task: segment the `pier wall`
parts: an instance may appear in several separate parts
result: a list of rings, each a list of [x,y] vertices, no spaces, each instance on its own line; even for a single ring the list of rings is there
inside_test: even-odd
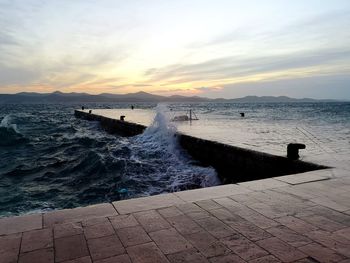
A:
[[[92,121],[96,121],[100,122],[101,127],[107,131],[109,133],[114,134],[118,134],[122,136],[134,136],[142,133],[147,127],[143,125],[138,124],[111,118],[106,117],[94,114],[92,111],[92,113],[88,113],[83,111],[75,110],[75,115],[76,117]]]
[[[320,169],[328,168],[328,167],[302,161],[298,160],[291,160],[285,157],[264,153],[216,142],[178,133],[177,135],[181,146],[191,155],[193,159],[197,160],[201,165],[214,167],[223,183],[230,183],[248,181],[279,176],[300,173]],[[134,136],[143,132],[147,127],[143,125],[133,123],[110,118],[82,111],[76,110],[75,115],[76,117],[94,121],[99,121],[101,125],[107,132],[124,136]]]
[[[291,160],[285,157],[251,150],[202,139],[186,135],[179,135],[180,145],[196,160],[200,161],[202,165],[209,165],[215,168],[223,183],[232,183],[248,181],[274,177],[284,175],[300,173],[314,170],[327,168],[327,167],[298,160]]]

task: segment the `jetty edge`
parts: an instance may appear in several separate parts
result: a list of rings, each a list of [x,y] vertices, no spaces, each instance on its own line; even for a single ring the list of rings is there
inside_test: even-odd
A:
[[[242,182],[255,180],[285,175],[301,173],[310,171],[329,168],[329,167],[299,160],[294,160],[284,157],[225,144],[218,142],[200,138],[177,132],[176,135],[178,138],[180,146],[187,151],[192,158],[204,166],[212,166],[217,172],[220,179],[224,184]],[[75,110],[74,115],[79,118],[91,121],[96,121],[100,123],[101,127],[109,133],[124,136],[134,136],[143,133],[147,126],[115,118],[108,117],[80,110]]]

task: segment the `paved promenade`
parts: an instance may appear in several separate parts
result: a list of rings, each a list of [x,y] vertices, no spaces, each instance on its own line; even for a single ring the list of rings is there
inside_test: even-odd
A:
[[[300,174],[208,188],[122,201],[48,213],[0,219],[0,263],[17,262],[21,263],[62,262],[66,263],[159,262],[290,262],[350,262],[350,170],[330,169]]]

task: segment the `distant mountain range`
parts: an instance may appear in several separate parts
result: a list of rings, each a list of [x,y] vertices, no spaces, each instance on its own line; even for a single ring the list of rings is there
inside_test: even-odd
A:
[[[81,103],[98,102],[102,103],[117,102],[155,102],[153,103],[162,102],[224,102],[247,103],[252,103],[291,102],[330,102],[336,100],[319,100],[308,98],[299,99],[282,96],[277,97],[269,96],[264,96],[260,97],[256,96],[248,96],[240,98],[230,99],[219,98],[213,99],[196,96],[182,96],[178,95],[168,96],[163,96],[142,92],[123,94],[114,94],[104,93],[97,95],[93,95],[85,93],[64,93],[58,91],[51,93],[41,93],[23,92],[15,94],[0,94],[0,103],[63,103],[72,102]]]

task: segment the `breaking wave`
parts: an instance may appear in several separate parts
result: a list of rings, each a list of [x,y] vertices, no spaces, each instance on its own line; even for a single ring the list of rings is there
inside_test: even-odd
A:
[[[158,105],[156,109],[156,114],[153,123],[147,128],[143,134],[135,137],[132,146],[132,152],[131,161],[143,166],[145,172],[133,174],[132,179],[143,183],[148,186],[147,189],[148,194],[154,194],[163,192],[176,191],[216,185],[220,183],[215,171],[213,168],[203,167],[197,165],[179,145],[176,126],[170,119],[166,105]]]
[[[22,134],[18,131],[17,126],[16,124],[11,123],[11,117],[10,115],[6,115],[2,120],[0,124],[0,146],[8,146],[15,145],[21,143],[26,142],[26,140]]]

